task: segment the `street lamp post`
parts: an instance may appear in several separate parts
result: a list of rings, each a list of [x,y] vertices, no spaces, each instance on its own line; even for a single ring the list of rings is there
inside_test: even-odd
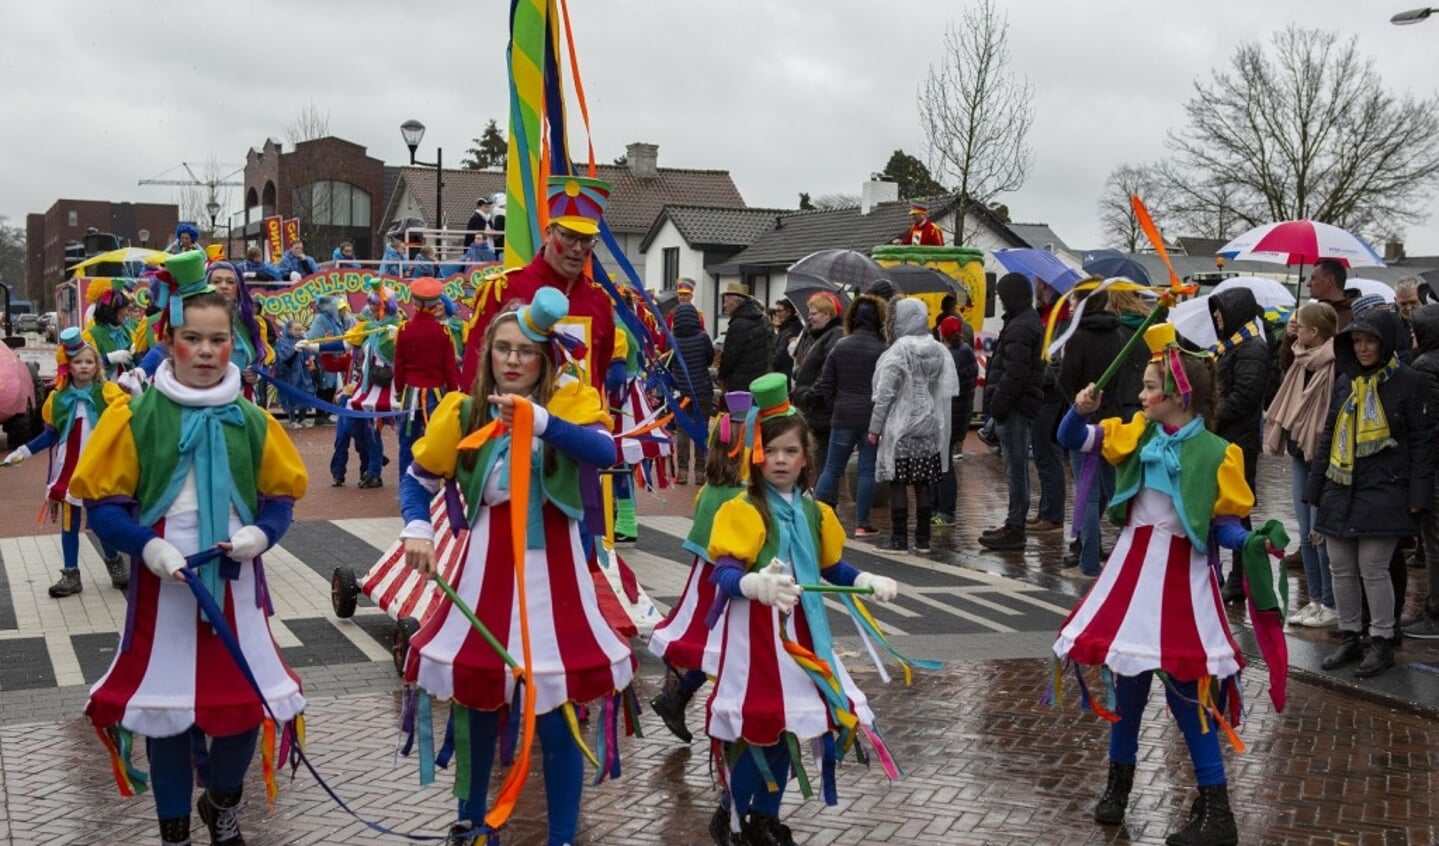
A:
[[[443,221],[443,202],[442,198],[443,186],[443,155],[442,148],[437,147],[437,159],[435,163],[428,163],[416,160],[416,151],[426,131],[426,127],[417,120],[412,119],[407,121],[400,126],[402,137],[409,150],[411,166],[417,165],[436,168],[436,223],[438,228],[445,228]]]
[[[1426,7],[1398,13],[1391,17],[1391,23],[1397,25],[1410,25],[1419,23],[1427,19],[1436,12],[1439,12],[1439,8],[1434,8]]]
[[[211,199],[206,205],[205,208],[209,216],[211,225],[210,230],[210,236],[213,241],[215,235],[216,223],[217,217],[221,209],[220,205],[215,199]]]

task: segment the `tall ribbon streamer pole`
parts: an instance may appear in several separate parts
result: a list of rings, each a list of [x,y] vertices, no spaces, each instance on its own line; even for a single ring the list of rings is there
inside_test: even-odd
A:
[[[552,4],[546,0],[512,0],[508,49],[510,110],[509,133],[506,163],[506,208],[504,265],[509,269],[525,266],[532,260],[539,246],[542,227],[540,217],[545,208],[540,153],[542,145],[542,117],[545,109],[543,70],[547,27]]]

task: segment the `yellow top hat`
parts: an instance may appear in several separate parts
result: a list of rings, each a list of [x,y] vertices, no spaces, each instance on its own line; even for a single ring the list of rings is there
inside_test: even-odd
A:
[[[1144,333],[1144,340],[1150,352],[1152,357],[1158,357],[1169,347],[1177,344],[1177,334],[1173,323],[1161,323],[1150,326]]]

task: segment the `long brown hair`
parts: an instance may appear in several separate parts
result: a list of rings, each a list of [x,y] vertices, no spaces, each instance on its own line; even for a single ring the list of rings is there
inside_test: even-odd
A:
[[[721,419],[727,416],[727,412],[715,421],[711,428],[704,470],[705,484],[717,487],[739,487],[743,482],[741,470],[742,463],[746,458],[742,444],[739,451],[734,457],[729,456],[733,445],[725,441],[721,435]],[[743,417],[731,420],[731,438],[740,441],[743,437]]]
[[[768,418],[759,424],[763,443],[770,443],[774,439],[793,431],[799,433],[805,463],[796,480],[795,489],[798,494],[810,489],[814,460],[814,437],[801,415],[794,414],[789,416]],[[760,513],[762,520],[767,527],[771,516],[767,501],[764,478],[759,465],[751,468],[748,488],[751,501]]]
[[[490,419],[487,398],[495,393],[497,386],[493,371],[491,352],[497,330],[504,322],[518,323],[518,309],[512,309],[500,313],[493,318],[485,332],[481,354],[482,360],[472,387],[472,399],[470,411],[463,428],[465,434],[472,433],[487,424]],[[540,375],[534,391],[533,401],[542,406],[547,405],[556,388],[557,371],[553,361],[553,341],[548,341],[540,345],[542,350]],[[461,465],[468,470],[473,470],[478,460],[478,450],[468,450],[460,458]],[[552,454],[548,444],[545,449],[545,459],[546,469],[552,469]]]

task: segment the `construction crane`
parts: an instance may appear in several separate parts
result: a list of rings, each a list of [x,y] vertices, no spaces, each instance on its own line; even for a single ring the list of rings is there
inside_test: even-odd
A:
[[[139,180],[138,185],[150,185],[184,187],[205,187],[207,191],[207,200],[205,208],[210,217],[210,227],[212,234],[215,227],[215,221],[221,210],[216,194],[216,189],[220,187],[243,187],[243,182],[230,181],[230,178],[243,172],[243,166],[219,177],[206,180],[198,177],[189,163],[182,162],[181,166],[189,176],[189,179],[173,179],[161,178],[176,170],[173,168],[155,178]]]

